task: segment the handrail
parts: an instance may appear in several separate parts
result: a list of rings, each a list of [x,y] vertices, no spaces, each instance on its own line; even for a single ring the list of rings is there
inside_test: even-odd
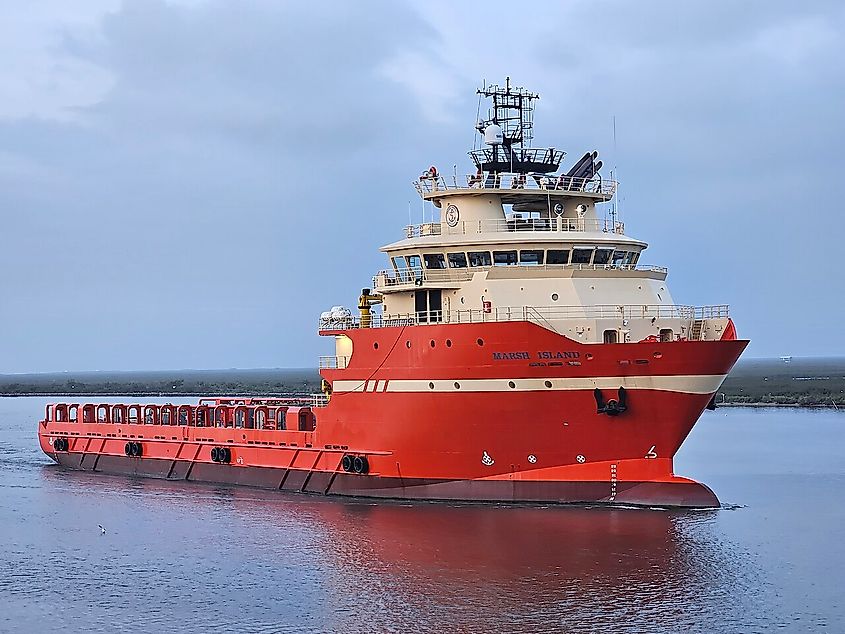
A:
[[[348,365],[350,357],[348,356],[319,356],[319,369],[345,369]]]
[[[682,305],[591,305],[587,306],[546,306],[538,307],[526,306],[465,309],[371,316],[371,327],[389,327],[445,323],[470,323],[528,321],[537,323],[571,319],[631,319],[674,318],[686,320],[725,318],[730,316],[729,305],[694,306]],[[349,317],[341,319],[320,319],[319,330],[333,330],[356,329],[361,327],[360,318]]]
[[[610,198],[615,193],[618,183],[614,180],[596,177],[584,178],[575,178],[564,175],[503,173],[486,173],[481,175],[477,174],[445,176],[441,175],[434,176],[424,175],[413,183],[419,194],[424,197],[441,191],[468,190],[478,189],[506,191],[511,192],[525,190],[565,193],[569,192],[590,194]]]
[[[552,218],[528,218],[524,219],[511,217],[506,219],[493,219],[470,221],[460,221],[452,227],[446,223],[433,222],[405,226],[405,235],[407,239],[419,237],[445,235],[467,235],[491,233],[537,232],[592,232],[611,233],[619,235],[624,235],[625,226],[623,222],[608,219],[588,218],[570,218],[566,217]]]
[[[439,269],[424,269],[415,267],[403,269],[388,269],[377,272],[373,277],[373,287],[379,289],[405,285],[411,285],[422,286],[427,283],[442,283],[463,282],[471,280],[475,273],[487,271],[498,268],[524,269],[526,271],[561,271],[565,270],[594,271],[610,270],[667,273],[668,268],[654,265],[584,264],[546,264],[540,265],[522,264],[520,265],[504,265],[481,267],[470,267]]]

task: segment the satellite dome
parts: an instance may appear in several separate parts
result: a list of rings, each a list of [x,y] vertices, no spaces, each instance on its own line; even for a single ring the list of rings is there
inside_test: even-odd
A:
[[[484,142],[489,145],[501,145],[503,142],[503,133],[501,127],[494,123],[487,126],[484,130]]]

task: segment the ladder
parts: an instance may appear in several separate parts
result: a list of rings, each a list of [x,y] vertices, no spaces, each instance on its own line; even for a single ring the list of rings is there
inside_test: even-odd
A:
[[[690,340],[697,341],[703,340],[704,333],[705,327],[705,320],[701,319],[695,319],[693,322],[690,336]]]

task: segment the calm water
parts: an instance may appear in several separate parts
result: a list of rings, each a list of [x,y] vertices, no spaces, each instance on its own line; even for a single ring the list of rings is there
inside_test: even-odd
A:
[[[0,399],[0,631],[347,632],[766,632],[845,631],[845,440],[845,413],[773,410],[721,410],[706,414],[677,458],[676,471],[709,482],[728,508],[699,512],[364,503],[287,494],[69,472],[52,465],[36,446],[35,424],[47,399]]]

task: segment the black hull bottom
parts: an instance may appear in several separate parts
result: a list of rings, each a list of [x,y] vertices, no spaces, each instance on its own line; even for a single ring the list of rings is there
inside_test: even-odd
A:
[[[430,479],[390,478],[375,475],[357,475],[340,472],[308,471],[304,470],[130,457],[88,453],[84,454],[60,452],[49,454],[56,462],[70,469],[119,475],[233,485],[315,494],[388,499],[512,503],[629,505],[655,507],[702,508],[719,508],[719,502],[714,493],[705,485],[692,481],[620,481],[616,483],[616,495],[611,498],[611,484],[605,481],[450,480]]]

